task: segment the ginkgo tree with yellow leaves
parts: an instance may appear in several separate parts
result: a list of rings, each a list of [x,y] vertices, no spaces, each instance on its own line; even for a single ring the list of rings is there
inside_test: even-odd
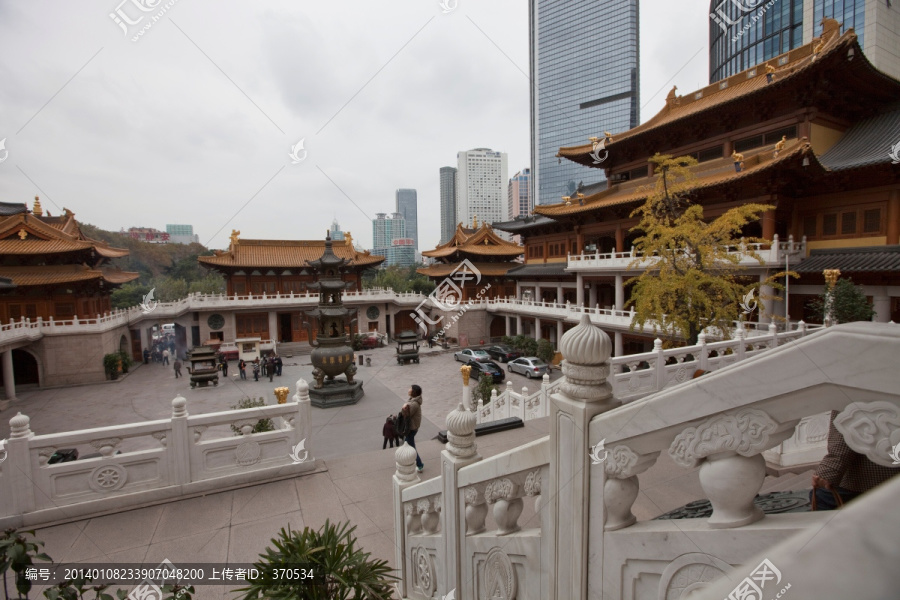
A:
[[[694,345],[705,328],[716,328],[726,339],[731,337],[735,322],[741,314],[740,303],[749,290],[765,285],[781,290],[777,279],[787,273],[775,273],[765,281],[748,283],[748,277],[740,262],[745,257],[755,258],[761,265],[765,262],[752,248],[751,244],[766,240],[742,237],[743,227],[759,220],[764,212],[773,208],[769,205],[750,203],[735,207],[708,223],[704,218],[703,207],[690,201],[690,191],[694,188],[696,177],[692,169],[697,163],[694,158],[657,154],[649,160],[654,166],[656,180],[645,203],[630,214],[641,219],[632,230],[642,234],[633,242],[639,255],[630,266],[644,270],[625,284],[634,284],[628,305],[634,308],[633,328],[651,327],[655,333],[674,341],[680,339]]]

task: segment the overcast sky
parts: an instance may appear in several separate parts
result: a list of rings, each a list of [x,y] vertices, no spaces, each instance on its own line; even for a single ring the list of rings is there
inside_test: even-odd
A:
[[[482,146],[509,153],[509,176],[529,165],[528,17],[526,0],[459,0],[454,10],[444,13],[438,0],[344,1],[336,2],[176,0],[166,11],[169,0],[84,0],[65,3],[46,0],[0,1],[0,136],[9,155],[0,165],[0,201],[31,203],[36,194],[53,215],[70,208],[80,220],[111,230],[143,225],[164,230],[167,223],[192,224],[202,243],[214,248],[226,248],[232,227],[248,238],[321,239],[334,217],[363,247],[371,247],[371,219],[379,212],[393,212],[396,188],[418,189],[420,250],[433,247],[439,239],[439,167],[456,165],[456,152]],[[708,0],[640,0],[641,121],[657,113],[673,83],[685,94],[708,81]],[[289,154],[302,138],[301,161],[295,164]],[[109,14],[119,14],[139,24],[119,26]],[[136,33],[162,11],[162,15],[134,42]]]

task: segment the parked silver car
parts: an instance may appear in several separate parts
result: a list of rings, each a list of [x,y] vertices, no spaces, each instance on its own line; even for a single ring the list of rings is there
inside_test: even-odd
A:
[[[465,363],[474,362],[487,362],[492,360],[489,354],[483,350],[473,349],[465,349],[454,353],[454,360]]]
[[[512,372],[523,374],[528,378],[541,377],[548,372],[549,365],[536,356],[519,358],[511,361],[507,364],[507,371]]]

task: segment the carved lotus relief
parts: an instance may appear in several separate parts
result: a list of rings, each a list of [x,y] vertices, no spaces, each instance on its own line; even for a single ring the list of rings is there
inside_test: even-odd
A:
[[[876,401],[868,403],[855,402],[848,405],[834,420],[835,426],[852,449],[867,456],[871,461],[882,466],[895,467],[891,455],[892,447],[900,443],[900,409],[896,405],[886,401]]]
[[[732,415],[724,414],[712,417],[696,427],[687,428],[673,440],[668,453],[677,464],[689,468],[696,467],[701,459],[720,452],[731,451],[747,457],[754,455],[774,445],[769,441],[770,435],[774,433],[778,425],[766,412],[757,409],[745,408]]]

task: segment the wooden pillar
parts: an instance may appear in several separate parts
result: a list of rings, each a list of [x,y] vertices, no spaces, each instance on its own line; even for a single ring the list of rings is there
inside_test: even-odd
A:
[[[900,243],[900,190],[893,190],[890,194],[887,210],[886,221],[886,244],[893,245]]]
[[[766,240],[772,240],[775,233],[775,210],[768,210],[763,213],[762,218],[762,237]]]
[[[624,231],[622,227],[621,223],[616,225],[615,237],[616,241],[616,252],[625,252],[624,243]]]

